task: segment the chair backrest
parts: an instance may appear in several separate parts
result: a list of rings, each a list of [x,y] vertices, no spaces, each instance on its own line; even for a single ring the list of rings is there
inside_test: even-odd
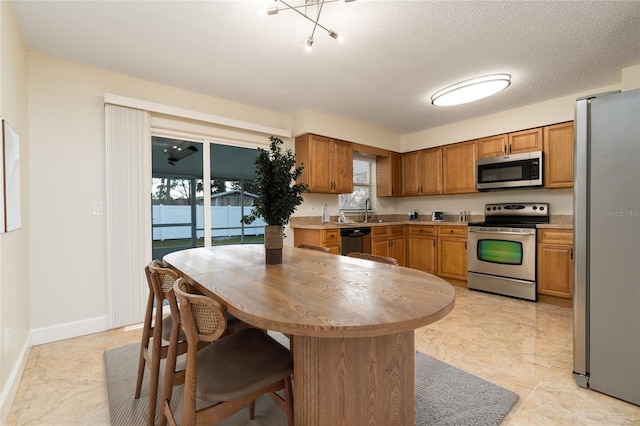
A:
[[[183,279],[181,277],[175,281],[172,291],[169,292],[169,298],[175,297],[180,302],[179,313],[182,327],[190,345],[197,342],[212,342],[218,339],[226,330],[226,318],[224,310],[220,304],[211,298],[203,295],[195,294],[189,292],[189,287]],[[173,310],[178,307],[169,301]]]
[[[306,249],[320,251],[328,253],[330,253],[330,249],[326,247],[317,246],[305,244],[300,244],[302,245],[298,245],[297,248],[301,248]]]
[[[163,300],[167,298],[167,294],[173,287],[175,282],[180,276],[174,271],[168,268],[159,260],[155,260],[148,266],[149,272],[149,278],[159,300]]]
[[[346,255],[349,257],[364,259],[378,262],[393,265],[398,265],[397,259],[389,257],[384,256],[358,252],[351,252]]]

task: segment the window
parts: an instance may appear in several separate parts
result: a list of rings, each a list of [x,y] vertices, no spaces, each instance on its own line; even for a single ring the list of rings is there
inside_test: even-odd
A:
[[[371,210],[375,209],[375,155],[366,155],[358,152],[354,152],[353,161],[353,192],[350,194],[341,194],[339,197],[340,211],[364,211],[365,207],[365,202],[369,197],[371,204]]]

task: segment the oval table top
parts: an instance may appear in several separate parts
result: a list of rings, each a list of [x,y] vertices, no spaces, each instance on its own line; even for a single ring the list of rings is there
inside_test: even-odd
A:
[[[446,316],[454,307],[455,291],[450,284],[438,277],[418,270],[316,251],[283,246],[283,263],[278,265],[265,265],[264,245],[232,245],[190,249],[167,254],[163,259],[166,264],[188,280],[201,291],[217,300],[234,316],[254,326],[293,335],[317,337],[365,337],[386,335],[415,329],[434,322]]]

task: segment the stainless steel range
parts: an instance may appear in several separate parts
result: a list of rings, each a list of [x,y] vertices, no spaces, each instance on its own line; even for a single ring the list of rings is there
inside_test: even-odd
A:
[[[501,204],[486,204],[485,209],[485,222],[468,224],[468,288],[516,297],[533,301],[537,301],[536,268],[536,224],[549,223],[549,203],[503,203]]]

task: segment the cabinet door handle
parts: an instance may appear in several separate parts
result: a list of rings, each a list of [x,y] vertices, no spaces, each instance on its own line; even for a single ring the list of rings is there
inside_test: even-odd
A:
[[[513,152],[512,151],[512,145],[509,145],[509,153]]]
[[[465,240],[465,250],[467,250],[467,243]]]
[[[573,260],[574,258],[573,251],[573,247],[570,251],[570,259]]]

